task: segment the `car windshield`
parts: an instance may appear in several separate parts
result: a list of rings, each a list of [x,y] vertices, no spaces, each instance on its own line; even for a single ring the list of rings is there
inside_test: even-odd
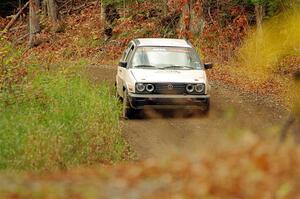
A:
[[[133,57],[130,65],[134,68],[159,69],[164,70],[164,69],[169,70],[189,70],[202,69],[199,58],[193,49],[189,48],[175,47],[138,47]]]

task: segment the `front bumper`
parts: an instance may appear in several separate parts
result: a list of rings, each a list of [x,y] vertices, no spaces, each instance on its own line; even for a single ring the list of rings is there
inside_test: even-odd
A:
[[[203,105],[208,103],[207,102],[209,101],[210,97],[209,95],[151,95],[137,94],[129,93],[128,96],[131,107],[135,109],[155,108],[160,109],[176,109],[180,108],[189,109],[201,109]]]

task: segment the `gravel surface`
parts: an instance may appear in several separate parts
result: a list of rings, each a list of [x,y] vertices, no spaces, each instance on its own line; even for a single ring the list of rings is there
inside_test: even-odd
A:
[[[233,85],[225,85],[221,82],[211,81],[212,88],[211,95],[211,110],[209,116],[199,115],[194,115],[191,111],[188,115],[185,110],[159,112],[152,110],[146,110],[138,119],[122,121],[124,135],[129,143],[140,159],[155,157],[163,157],[180,153],[189,155],[207,148],[208,146],[212,149],[222,147],[227,147],[228,143],[226,140],[235,138],[246,132],[253,132],[264,138],[271,139],[275,139],[277,133],[287,117],[288,112],[284,106],[269,96],[260,96],[254,93],[244,92]],[[88,73],[94,83],[101,83],[104,81],[113,84],[115,77],[115,68],[108,66],[89,66]]]

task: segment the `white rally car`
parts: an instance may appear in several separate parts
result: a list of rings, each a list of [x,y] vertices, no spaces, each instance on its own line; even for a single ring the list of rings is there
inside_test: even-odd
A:
[[[135,111],[147,108],[164,109],[182,108],[189,109],[196,109],[207,114],[210,104],[209,85],[205,70],[212,68],[212,63],[203,64],[190,42],[180,39],[148,39],[136,39],[131,41],[124,52],[119,64],[116,79],[116,84],[117,94],[123,101],[123,118],[129,118],[134,116]]]

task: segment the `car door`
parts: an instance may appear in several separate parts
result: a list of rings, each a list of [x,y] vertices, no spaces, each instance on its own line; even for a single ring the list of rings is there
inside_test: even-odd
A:
[[[126,77],[128,77],[128,68],[124,68],[119,65],[118,67],[117,76],[117,86],[118,92],[120,96],[123,96],[123,88],[126,87]],[[122,57],[120,61],[123,62],[127,62],[129,65],[130,56],[131,58],[134,49],[134,45],[131,41],[130,43],[124,52]]]

